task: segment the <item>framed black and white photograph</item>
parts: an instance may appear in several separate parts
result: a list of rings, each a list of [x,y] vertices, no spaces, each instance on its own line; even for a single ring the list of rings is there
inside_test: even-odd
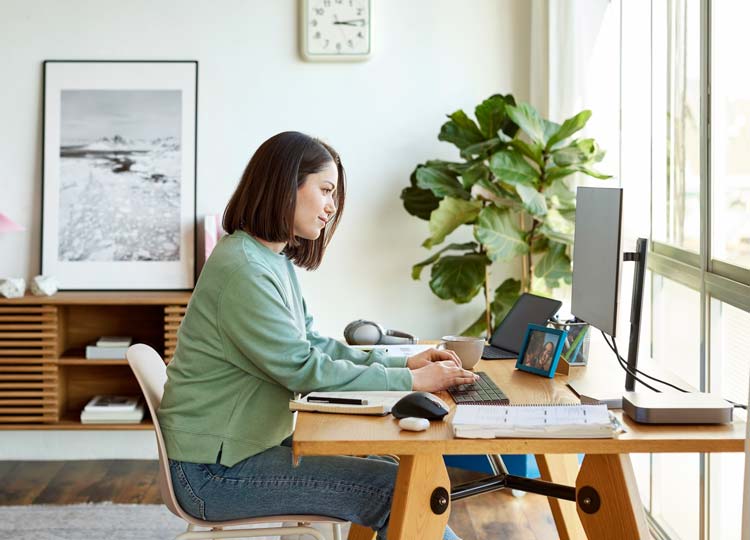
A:
[[[197,86],[197,61],[44,61],[43,217],[41,262],[43,274],[57,277],[61,290],[181,290],[193,288],[195,276],[195,233]]]

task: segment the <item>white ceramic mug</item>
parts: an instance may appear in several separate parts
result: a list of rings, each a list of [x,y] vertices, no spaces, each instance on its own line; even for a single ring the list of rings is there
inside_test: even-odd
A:
[[[471,370],[478,362],[482,356],[485,343],[484,338],[468,336],[452,336],[443,336],[441,343],[436,347],[439,349],[445,349],[453,351],[458,355],[461,360],[464,369]]]

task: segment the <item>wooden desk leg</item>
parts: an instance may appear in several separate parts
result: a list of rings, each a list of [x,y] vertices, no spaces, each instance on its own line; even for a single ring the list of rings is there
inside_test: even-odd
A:
[[[542,479],[569,486],[575,486],[579,468],[576,454],[550,454],[548,455],[535,455]],[[575,502],[548,497],[550,507],[556,526],[560,540],[586,540],[586,533],[578,516]]]
[[[351,523],[350,529],[348,535],[347,540],[375,540],[376,532],[369,528],[355,523]]]
[[[589,539],[605,538],[615,540],[638,540],[650,538],[645,513],[638,491],[629,454],[597,455],[585,455],[576,483],[578,506],[578,512]]]
[[[422,454],[418,455],[401,456],[388,528],[388,540],[438,540],[442,538],[450,513],[450,482],[442,456],[433,454]],[[435,501],[431,506],[431,500]]]

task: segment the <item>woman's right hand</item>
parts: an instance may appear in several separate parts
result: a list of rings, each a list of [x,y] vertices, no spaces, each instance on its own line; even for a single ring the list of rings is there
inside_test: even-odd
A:
[[[416,369],[412,370],[413,384],[413,391],[419,391],[432,392],[444,390],[457,385],[474,383],[478,378],[474,373],[459,367],[452,361],[437,361]]]

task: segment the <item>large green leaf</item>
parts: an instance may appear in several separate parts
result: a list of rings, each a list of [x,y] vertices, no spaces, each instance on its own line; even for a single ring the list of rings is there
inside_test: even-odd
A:
[[[552,290],[558,288],[563,281],[568,284],[572,282],[571,262],[569,257],[565,254],[565,246],[558,243],[551,243],[549,251],[538,261],[534,269],[534,276],[539,280],[544,282],[547,289]]]
[[[461,175],[463,185],[467,190],[471,189],[473,185],[482,180],[488,180],[490,176],[490,171],[483,161],[480,161],[465,169]]]
[[[519,138],[515,138],[508,143],[519,152],[532,160],[541,167],[545,164],[542,155],[542,149],[540,145],[536,143],[528,143]]]
[[[509,260],[528,252],[528,247],[524,240],[524,234],[515,224],[510,212],[492,205],[486,207],[480,212],[474,232],[476,239],[486,247],[488,255],[492,261]]]
[[[535,187],[522,184],[517,184],[515,188],[522,200],[525,208],[529,213],[535,216],[542,216],[546,214],[548,210],[544,195],[538,191]]]
[[[431,214],[439,205],[440,199],[435,196],[432,191],[410,186],[402,190],[401,197],[404,207],[408,213],[424,220],[429,220]]]
[[[547,169],[547,173],[545,178],[545,182],[549,184],[554,182],[557,180],[565,178],[577,172],[577,170],[573,168],[569,167],[551,167]]]
[[[448,196],[469,200],[471,197],[469,192],[465,190],[455,174],[444,170],[426,166],[418,168],[416,172],[417,186],[423,189],[429,189],[438,197],[442,198]]]
[[[442,125],[438,140],[450,142],[462,149],[470,145],[478,143],[484,140],[484,136],[475,123],[461,109],[448,116],[450,120]]]
[[[575,193],[567,184],[564,180],[558,180],[560,181],[553,182],[544,192],[545,197],[550,200],[554,199],[558,200],[560,205],[567,206],[575,208]]]
[[[551,208],[548,212],[539,231],[550,239],[560,243],[573,244],[573,236],[575,227],[575,223],[562,214],[559,209]]]
[[[578,166],[577,169],[578,171],[587,175],[595,178],[605,180],[613,177],[604,173],[599,172],[584,166]]]
[[[564,121],[562,125],[548,140],[546,144],[546,149],[549,150],[553,148],[555,144],[563,141],[584,127],[592,114],[590,110],[585,110]]]
[[[472,196],[476,198],[482,199],[493,202],[497,206],[501,208],[507,208],[519,211],[524,209],[523,205],[518,194],[509,191],[503,188],[500,184],[493,182],[488,178],[481,178],[472,188]]]
[[[546,142],[544,124],[538,112],[532,106],[527,103],[522,103],[517,106],[507,106],[506,109],[508,115],[520,128],[529,137],[531,141],[540,145],[544,146]]]
[[[573,141],[568,145],[553,151],[551,155],[554,162],[557,166],[564,167],[575,165],[582,165],[590,162],[598,151],[598,146],[594,139],[578,139]]]
[[[479,247],[477,243],[473,242],[468,242],[466,243],[452,243],[436,252],[428,258],[416,264],[412,268],[412,279],[416,280],[420,279],[422,270],[423,268],[432,264],[437,261],[441,254],[446,251],[463,251],[470,250],[473,252]]]
[[[482,132],[486,138],[494,137],[498,130],[500,130],[507,118],[506,111],[506,98],[499,94],[495,94],[485,100],[475,108],[475,114]]]
[[[470,159],[475,156],[479,156],[485,158],[504,147],[505,145],[496,137],[491,138],[491,139],[478,143],[470,145],[461,150],[460,152],[461,158]]]
[[[446,300],[452,300],[457,303],[467,303],[479,293],[483,286],[485,278],[485,266],[490,262],[484,254],[468,254],[460,256],[448,255],[441,258],[432,266],[430,285],[433,292],[439,297]]]
[[[489,162],[490,169],[498,180],[510,184],[522,184],[533,185],[537,183],[539,179],[539,173],[521,154],[513,150],[507,149],[498,152],[492,155]]]
[[[542,119],[544,134],[544,145],[546,145],[548,140],[562,127],[560,125],[554,122],[544,119]]]
[[[442,242],[448,234],[449,234],[462,224],[474,221],[482,208],[482,202],[474,200],[467,201],[450,197],[447,197],[439,202],[439,207],[431,213],[429,226],[431,237],[424,241],[423,246],[429,249]]]
[[[472,165],[472,162],[456,162],[441,160],[429,160],[421,166],[425,166],[441,170],[448,173],[452,173],[459,175],[466,169]]]

